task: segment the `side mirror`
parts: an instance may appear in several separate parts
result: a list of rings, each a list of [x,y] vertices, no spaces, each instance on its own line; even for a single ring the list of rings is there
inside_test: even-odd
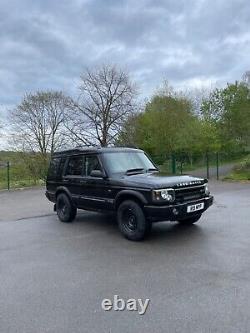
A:
[[[92,170],[90,174],[91,177],[100,178],[104,178],[105,176],[105,174],[100,170]]]

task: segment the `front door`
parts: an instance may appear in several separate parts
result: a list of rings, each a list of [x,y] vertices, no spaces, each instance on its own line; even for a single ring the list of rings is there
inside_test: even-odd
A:
[[[109,210],[111,207],[111,203],[108,197],[109,184],[109,180],[102,177],[94,177],[90,175],[93,170],[100,170],[104,175],[104,171],[97,154],[91,154],[85,155],[84,164],[84,178],[85,184],[83,189],[82,187],[82,193],[80,199],[80,204],[83,208],[87,209],[96,210]]]

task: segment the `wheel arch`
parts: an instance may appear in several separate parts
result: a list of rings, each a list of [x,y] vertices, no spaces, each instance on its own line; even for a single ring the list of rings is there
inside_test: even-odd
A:
[[[145,197],[140,193],[134,190],[123,190],[116,195],[114,206],[116,210],[121,203],[122,202],[126,200],[132,200],[136,202],[142,207],[147,203],[147,201]]]
[[[74,203],[72,197],[71,193],[70,192],[66,187],[60,186],[62,187],[58,187],[55,193],[55,197],[57,200],[58,195],[62,193],[67,195],[69,199],[71,202],[72,203]]]

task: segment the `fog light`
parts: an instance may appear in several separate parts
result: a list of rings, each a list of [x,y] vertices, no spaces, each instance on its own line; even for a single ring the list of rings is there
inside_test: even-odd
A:
[[[205,183],[205,194],[208,195],[210,194],[209,188],[207,183],[206,185]]]

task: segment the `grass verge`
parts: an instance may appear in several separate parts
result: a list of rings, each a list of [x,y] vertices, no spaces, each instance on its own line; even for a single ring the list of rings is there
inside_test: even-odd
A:
[[[243,160],[236,164],[231,173],[224,177],[223,180],[242,181],[249,181],[250,179],[250,154],[243,159]]]

